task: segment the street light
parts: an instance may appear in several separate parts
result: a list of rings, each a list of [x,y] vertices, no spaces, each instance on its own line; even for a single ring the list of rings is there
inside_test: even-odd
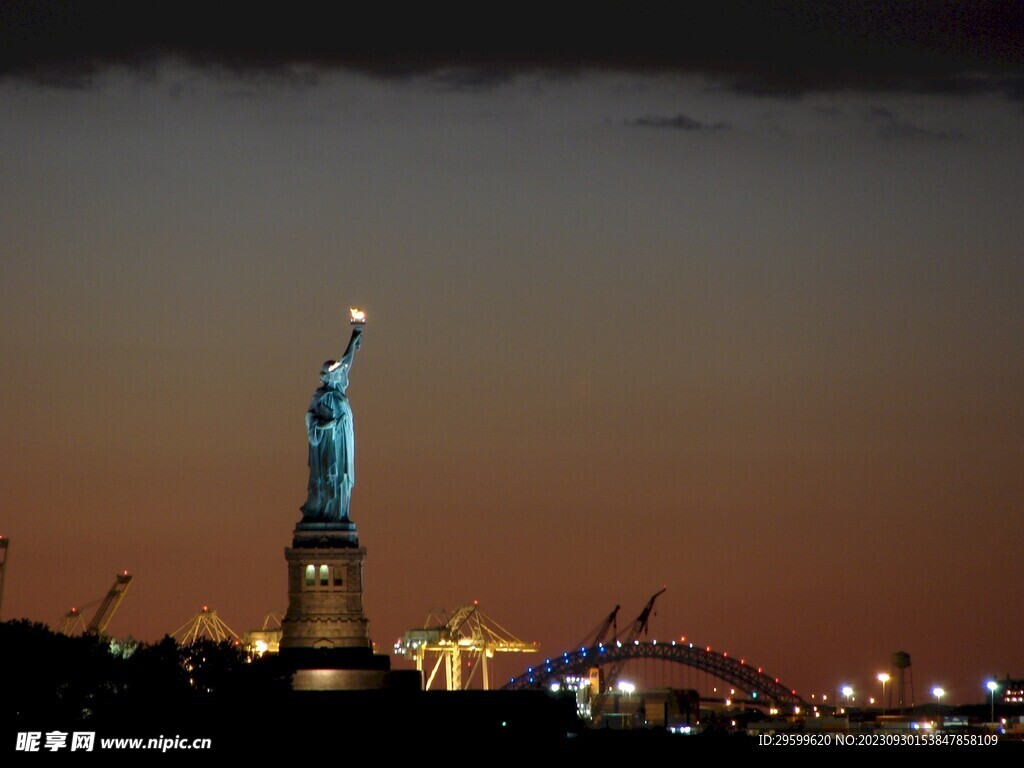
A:
[[[886,673],[882,672],[877,675],[877,679],[881,682],[882,690],[881,704],[882,710],[882,714],[885,715],[885,684],[890,680],[890,676]]]
[[[854,692],[853,688],[848,685],[844,685],[841,690],[842,694],[846,697],[847,703],[847,710],[849,707],[851,698]]]
[[[986,686],[990,692],[991,699],[990,714],[990,721],[994,723],[995,722],[994,713],[994,698],[995,692],[999,686],[996,682],[991,680],[986,683]]]
[[[941,699],[945,692],[943,688],[937,686],[932,689],[932,693],[935,697],[937,706],[936,713],[936,720],[940,727],[942,723],[940,710],[941,704]]]

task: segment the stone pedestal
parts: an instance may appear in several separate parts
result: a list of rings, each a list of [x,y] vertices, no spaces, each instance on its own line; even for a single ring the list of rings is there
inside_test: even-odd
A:
[[[371,648],[367,618],[363,611],[362,596],[362,571],[367,549],[360,547],[343,547],[301,546],[300,531],[296,530],[295,546],[284,549],[288,565],[288,610],[282,622],[281,650],[296,649],[310,649]]]

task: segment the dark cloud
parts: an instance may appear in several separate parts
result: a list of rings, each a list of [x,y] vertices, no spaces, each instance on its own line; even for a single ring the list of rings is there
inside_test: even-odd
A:
[[[877,126],[877,134],[882,138],[892,140],[931,140],[946,141],[964,139],[965,135],[958,132],[932,130],[901,119],[893,112],[886,108],[876,107],[869,110],[865,117]]]
[[[506,67],[457,67],[437,71],[432,74],[433,80],[440,89],[450,91],[476,91],[489,90],[507,84],[513,78],[513,69]]]
[[[1024,94],[1024,4],[1016,0],[832,0],[745,0],[697,0],[691,3],[611,7],[603,12],[590,8],[585,16],[530,3],[489,7],[486,15],[449,12],[430,4],[356,6],[298,2],[237,5],[164,0],[132,1],[4,0],[0,5],[0,75],[65,87],[86,85],[107,66],[146,67],[167,56],[181,57],[196,66],[221,68],[235,74],[253,70],[289,72],[294,66],[343,67],[389,77],[459,71],[451,87],[491,87],[501,82],[494,74],[527,69],[566,70],[589,68],[641,69],[701,75],[745,94],[796,97],[820,90],[904,91],[952,94],[996,92],[1018,99]]]
[[[684,114],[680,113],[673,116],[645,116],[628,122],[629,125],[644,127],[665,128],[690,131],[725,130],[732,126],[724,122],[707,123],[694,119]]]

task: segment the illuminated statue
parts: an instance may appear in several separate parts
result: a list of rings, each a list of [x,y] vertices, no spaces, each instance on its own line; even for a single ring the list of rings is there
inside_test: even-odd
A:
[[[348,346],[341,360],[324,362],[321,374],[321,386],[315,391],[305,418],[309,444],[308,464],[309,468],[308,497],[302,508],[303,522],[348,523],[351,491],[355,481],[354,464],[354,434],[351,408],[346,393],[349,373],[356,350],[360,347],[362,327],[353,310],[353,332]]]

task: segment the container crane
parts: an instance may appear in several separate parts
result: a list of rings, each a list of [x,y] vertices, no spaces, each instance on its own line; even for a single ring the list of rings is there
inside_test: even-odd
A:
[[[200,611],[170,635],[182,646],[191,645],[201,640],[207,639],[215,643],[227,642],[237,645],[241,642],[238,635],[224,622],[219,617],[216,610],[204,605]]]
[[[615,638],[616,644],[629,644],[638,639],[641,634],[646,636],[648,629],[648,623],[656,600],[668,587],[664,587],[653,595],[652,595],[623,638]],[[610,690],[614,688],[627,659],[620,659],[610,664],[602,686],[591,706],[591,711],[594,716],[598,716]],[[614,618],[614,612],[609,618]]]
[[[603,643],[610,628],[613,630],[613,638],[617,633],[617,616],[621,606],[617,604],[609,615],[599,624],[595,631],[591,632],[586,638],[578,643],[577,646],[587,648],[596,646]]]
[[[125,570],[116,576],[113,584],[86,628],[85,633],[102,636],[130,586],[134,577]]]
[[[115,576],[115,580],[111,588],[101,602],[96,612],[87,625],[79,608],[73,606],[63,618],[58,631],[61,635],[70,636],[80,629],[83,634],[90,634],[102,636],[131,584],[134,577],[125,570]],[[86,605],[96,604],[94,599]]]
[[[263,621],[261,628],[245,632],[243,636],[243,646],[250,655],[261,656],[265,653],[275,654],[279,652],[282,633],[281,615],[272,611],[267,613]]]
[[[395,646],[394,652],[414,659],[417,671],[424,672],[426,652],[437,653],[438,657],[425,682],[424,689],[429,690],[443,661],[445,670],[446,690],[453,691],[468,689],[478,669],[482,670],[482,685],[484,690],[490,690],[489,662],[497,652],[514,653],[537,652],[539,644],[522,641],[480,610],[476,601],[470,605],[463,605],[456,609],[450,618],[443,612],[439,616],[433,612],[429,614],[424,627],[407,631],[402,639]],[[462,677],[463,656],[472,659],[470,672],[467,678]]]
[[[76,607],[72,607],[64,617],[58,631],[59,634],[66,636],[72,636],[78,630],[85,632],[86,626],[83,618],[80,612]]]

